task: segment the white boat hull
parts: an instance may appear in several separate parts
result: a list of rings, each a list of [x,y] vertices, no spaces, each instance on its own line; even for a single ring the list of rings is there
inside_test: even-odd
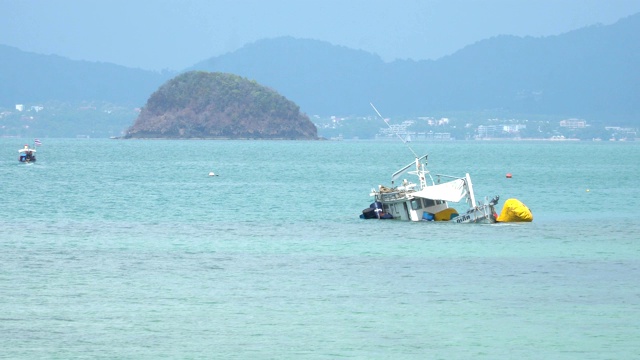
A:
[[[473,210],[469,210],[467,213],[461,214],[451,220],[457,223],[483,223],[488,224],[496,222],[496,213],[494,207],[491,205],[482,205]]]
[[[405,221],[448,221],[458,223],[496,223],[496,213],[493,204],[486,204],[480,205],[463,213],[459,214],[445,202],[439,203],[427,208],[419,207],[420,199],[412,199],[405,201],[383,202],[377,201],[380,210],[381,219],[391,219]],[[435,215],[441,212],[449,212],[453,214],[446,218],[437,218]]]

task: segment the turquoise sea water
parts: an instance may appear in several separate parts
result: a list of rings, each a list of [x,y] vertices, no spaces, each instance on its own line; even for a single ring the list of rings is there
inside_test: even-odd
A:
[[[508,359],[633,359],[640,349],[640,196],[638,190],[640,143],[578,142],[471,142],[411,143],[417,154],[428,153],[431,171],[458,176],[470,172],[478,197],[518,198],[532,209],[535,222],[526,224],[467,225],[361,220],[357,217],[370,202],[369,189],[388,182],[391,173],[412,161],[412,154],[401,142],[187,141],[129,141],[81,139],[43,139],[35,165],[18,164],[17,151],[27,140],[0,138],[0,358],[255,359]]]

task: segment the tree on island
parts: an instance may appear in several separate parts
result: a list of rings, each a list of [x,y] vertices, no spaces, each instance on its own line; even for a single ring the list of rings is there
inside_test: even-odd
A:
[[[172,138],[183,139],[196,138],[247,139],[317,139],[317,129],[305,114],[301,113],[298,106],[275,91],[256,82],[233,74],[213,72],[191,71],[177,76],[167,82],[151,95],[134,124],[126,133],[126,138]]]

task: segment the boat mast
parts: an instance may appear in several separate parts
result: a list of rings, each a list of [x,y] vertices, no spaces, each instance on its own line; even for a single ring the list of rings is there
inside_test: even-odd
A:
[[[414,155],[415,159],[414,163],[416,168],[416,174],[420,181],[420,189],[423,189],[427,187],[426,177],[425,174],[429,172],[425,169],[426,161],[428,154],[421,157],[419,157],[413,149],[408,145],[406,140],[401,137],[391,126],[386,118],[383,117],[374,105],[370,102],[371,106],[377,114],[400,140],[403,142],[412,153]],[[396,178],[414,164],[409,164],[392,175],[391,183],[393,184]],[[425,159],[425,165],[421,164],[420,160]]]
[[[469,173],[466,173],[465,179],[467,186],[468,191],[469,199],[471,203],[471,207],[474,208],[476,207],[476,202],[472,184]]]
[[[387,125],[393,132],[409,149],[413,154],[417,162],[418,156],[414,151],[407,143],[407,141],[400,136],[396,131],[393,131],[393,129],[389,123],[387,119],[385,119],[371,102],[370,103],[371,106],[377,114]]]
[[[416,161],[416,172],[420,182],[420,189],[423,189],[427,187],[424,165],[420,163],[420,159],[416,158],[415,163]],[[428,155],[423,156],[423,157],[426,161],[426,159]]]

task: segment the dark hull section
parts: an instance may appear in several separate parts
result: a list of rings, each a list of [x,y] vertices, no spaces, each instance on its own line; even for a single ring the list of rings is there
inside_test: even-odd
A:
[[[25,163],[36,162],[36,157],[34,156],[20,156],[19,158],[19,162]]]
[[[383,213],[382,208],[382,204],[379,202],[375,202],[370,205],[370,207],[363,210],[360,216],[361,219],[393,219],[392,215],[387,213]]]

